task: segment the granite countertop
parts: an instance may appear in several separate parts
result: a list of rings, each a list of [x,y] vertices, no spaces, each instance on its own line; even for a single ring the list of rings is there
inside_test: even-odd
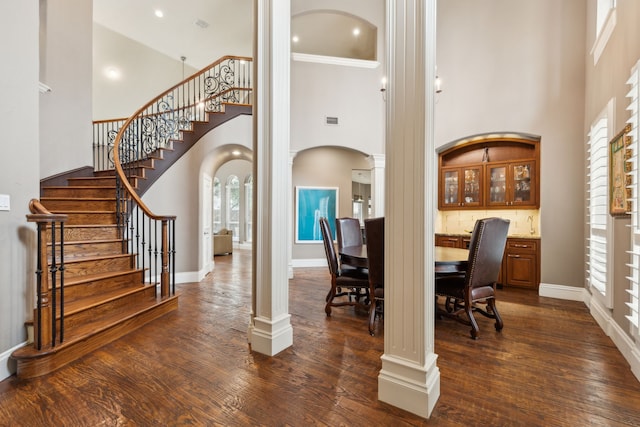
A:
[[[535,239],[539,239],[542,237],[538,234],[510,234],[509,233],[508,238],[514,238]],[[470,237],[471,233],[450,233],[436,232],[435,234],[439,235],[448,236],[453,236],[457,237],[459,236],[466,237]]]

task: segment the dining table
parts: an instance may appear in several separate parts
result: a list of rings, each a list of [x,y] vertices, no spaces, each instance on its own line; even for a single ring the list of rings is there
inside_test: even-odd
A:
[[[469,251],[466,249],[435,246],[434,250],[435,260],[435,273],[454,273],[466,271]],[[339,252],[341,263],[355,267],[368,268],[367,249],[367,244],[351,246],[343,247]]]

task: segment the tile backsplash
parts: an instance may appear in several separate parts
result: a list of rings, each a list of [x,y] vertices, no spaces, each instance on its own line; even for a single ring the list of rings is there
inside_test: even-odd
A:
[[[472,231],[475,224],[476,220],[488,217],[500,217],[510,220],[509,235],[514,236],[529,236],[540,237],[540,212],[538,209],[504,210],[495,210],[479,210],[437,211],[435,227],[436,233],[449,234],[463,234]]]

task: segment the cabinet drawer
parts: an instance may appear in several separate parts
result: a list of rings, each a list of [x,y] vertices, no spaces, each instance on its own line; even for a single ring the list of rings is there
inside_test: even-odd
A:
[[[459,248],[460,246],[460,238],[456,236],[450,236],[436,235],[435,241],[435,245],[438,246],[455,248]]]
[[[519,252],[536,253],[538,249],[538,241],[530,239],[518,239],[508,238],[506,245],[506,252]]]

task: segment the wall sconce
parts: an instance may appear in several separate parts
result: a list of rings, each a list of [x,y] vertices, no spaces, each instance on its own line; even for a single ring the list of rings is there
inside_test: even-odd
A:
[[[435,89],[435,93],[441,93],[442,91],[442,80],[438,77],[440,76],[436,76],[434,84]]]

